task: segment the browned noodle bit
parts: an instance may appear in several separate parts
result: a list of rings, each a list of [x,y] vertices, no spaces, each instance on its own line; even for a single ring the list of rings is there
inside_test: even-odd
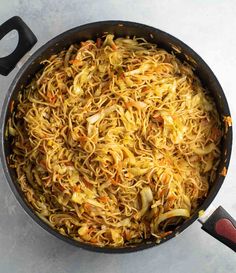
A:
[[[220,156],[219,144],[222,136],[221,124],[214,104],[189,65],[181,62],[172,54],[140,38],[115,38],[109,34],[104,37],[75,44],[42,62],[43,68],[19,94],[17,103],[8,124],[8,133],[13,139],[13,151],[10,158],[11,166],[16,169],[18,180],[27,200],[41,218],[61,233],[76,240],[100,246],[120,246],[132,244],[154,236],[159,239],[170,233],[171,229],[192,215],[207,195],[210,183],[214,180]]]

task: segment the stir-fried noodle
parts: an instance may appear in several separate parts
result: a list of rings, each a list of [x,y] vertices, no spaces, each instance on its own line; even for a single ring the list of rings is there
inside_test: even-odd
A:
[[[9,122],[8,133],[13,136],[13,152],[10,159],[12,167],[16,169],[18,180],[27,200],[41,218],[60,232],[77,240],[102,246],[109,245],[115,247],[137,242],[154,236],[158,239],[166,235],[171,228],[191,216],[208,193],[209,185],[214,179],[220,155],[219,144],[222,135],[219,118],[214,104],[189,65],[181,63],[175,56],[140,38],[118,38],[114,40],[113,35],[107,35],[104,39],[90,40],[76,44],[43,62],[43,68],[23,91],[19,93],[18,102]]]

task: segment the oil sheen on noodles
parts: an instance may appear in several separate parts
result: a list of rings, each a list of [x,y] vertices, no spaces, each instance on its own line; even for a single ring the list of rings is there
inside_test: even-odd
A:
[[[222,134],[219,117],[212,99],[207,94],[190,66],[179,61],[175,56],[140,38],[115,38],[110,34],[95,41],[90,40],[76,44],[42,62],[42,69],[24,90],[19,93],[18,101],[12,112],[12,117],[9,121],[7,134],[12,140],[13,151],[10,159],[11,167],[16,169],[18,180],[27,200],[41,218],[61,233],[76,240],[100,246],[120,246],[132,244],[154,236],[158,240],[170,233],[175,227],[191,216],[207,195],[209,187],[215,176],[220,154],[219,145]]]

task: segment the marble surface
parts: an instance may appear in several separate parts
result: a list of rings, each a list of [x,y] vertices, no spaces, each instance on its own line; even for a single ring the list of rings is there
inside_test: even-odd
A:
[[[75,26],[94,21],[113,19],[136,21],[154,26],[168,32],[184,41],[203,57],[215,73],[221,83],[229,102],[233,119],[236,119],[236,94],[235,90],[236,44],[236,0],[211,0],[199,1],[191,0],[151,1],[139,0],[133,1],[99,0],[95,1],[73,0],[68,1],[62,0],[53,1],[47,0],[0,0],[0,24],[9,18],[15,15],[21,16],[32,29],[38,38],[38,43],[30,53],[56,35]],[[236,273],[236,254],[201,230],[199,222],[192,225],[183,233],[176,238],[158,247],[138,253],[116,255],[94,253],[82,250],[66,244],[47,233],[31,220],[16,201],[7,184],[2,170],[0,176],[0,273],[86,273],[90,272],[137,273],[145,272],[190,273],[214,273]],[[221,204],[236,218],[236,165],[235,146],[234,144],[231,163],[225,183],[213,203],[216,206]],[[0,108],[7,93],[8,86],[19,68],[27,57],[26,56],[8,77],[0,76]],[[12,33],[0,42],[0,56],[7,54],[14,48],[17,38],[16,34]]]

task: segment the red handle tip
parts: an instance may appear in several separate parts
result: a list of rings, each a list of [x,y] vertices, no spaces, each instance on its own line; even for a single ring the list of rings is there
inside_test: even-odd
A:
[[[215,230],[217,234],[233,242],[234,243],[236,243],[236,228],[228,219],[224,218],[219,220],[218,220],[215,225]]]

